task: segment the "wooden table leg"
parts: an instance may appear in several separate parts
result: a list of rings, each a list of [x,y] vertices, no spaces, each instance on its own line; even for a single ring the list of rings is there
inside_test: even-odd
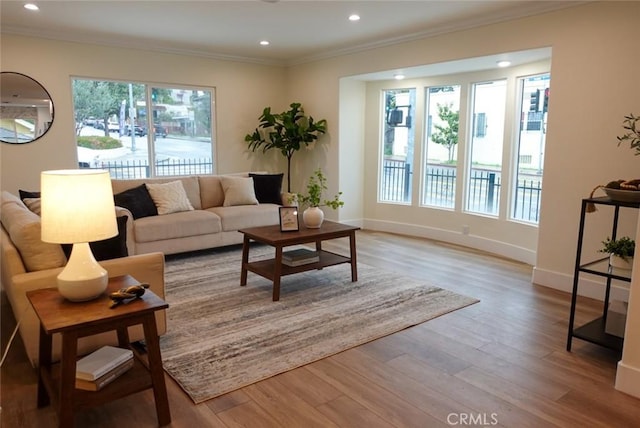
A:
[[[356,239],[355,231],[352,231],[349,236],[350,246],[351,271],[352,282],[356,282],[358,279],[357,272]]]
[[[130,344],[130,341],[128,331],[128,327],[124,326],[125,327],[118,327],[117,330],[117,334],[119,347],[124,348],[128,348]]]
[[[143,324],[145,339],[148,354],[149,366],[153,387],[156,410],[159,425],[164,426],[171,423],[171,418],[167,392],[162,364],[159,341],[155,319],[155,315],[152,313],[145,317]]]
[[[60,366],[60,377],[59,410],[58,414],[60,427],[72,427],[74,424],[74,396],[76,371],[77,345],[78,337],[76,332],[62,332],[62,348]]]
[[[246,266],[248,262],[249,246],[250,240],[248,236],[244,235],[243,244],[242,260],[241,267],[241,281],[240,285],[244,287],[247,283],[247,270]]]
[[[52,337],[45,332],[41,324],[40,323],[39,342],[38,378],[37,397],[37,408],[47,407],[50,403],[50,398],[45,386],[43,379],[45,370],[50,376],[51,372],[52,354]]]
[[[273,284],[273,301],[278,301],[280,296],[280,285],[282,270],[282,256],[283,250],[282,246],[275,246],[275,252]]]

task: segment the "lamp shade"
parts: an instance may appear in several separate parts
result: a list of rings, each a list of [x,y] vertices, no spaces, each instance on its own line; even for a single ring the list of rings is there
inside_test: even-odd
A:
[[[46,242],[55,243],[72,243],[73,247],[70,257],[65,267],[57,277],[58,289],[61,295],[69,300],[79,302],[93,299],[102,295],[107,287],[109,273],[96,262],[88,242],[100,241],[117,235],[118,233],[110,176],[107,170],[70,170],[45,171],[41,173],[41,239]]]
[[[102,170],[76,169],[78,170],[67,170],[45,171],[41,173],[41,220],[42,240],[51,243],[73,243],[92,242],[106,239],[118,235],[113,196],[109,171]]]

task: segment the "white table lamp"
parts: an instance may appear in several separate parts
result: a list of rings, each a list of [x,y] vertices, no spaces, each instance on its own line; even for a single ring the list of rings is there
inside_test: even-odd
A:
[[[107,272],[97,263],[90,249],[89,242],[99,241],[118,235],[113,196],[109,172],[104,170],[77,169],[69,170],[43,171],[41,175],[41,235],[44,242],[74,245],[66,266],[56,279],[60,294],[69,300],[79,302],[93,299],[101,295],[106,289],[108,281]]]

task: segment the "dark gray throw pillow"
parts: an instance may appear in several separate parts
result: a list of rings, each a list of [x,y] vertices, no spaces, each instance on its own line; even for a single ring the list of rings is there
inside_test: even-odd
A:
[[[117,218],[118,235],[101,241],[90,242],[89,245],[93,254],[95,259],[98,261],[106,260],[128,256],[128,251],[126,243],[127,237],[127,231],[126,227],[128,218],[127,216],[118,216]],[[70,257],[73,244],[62,244],[62,248],[68,259]]]
[[[145,184],[136,187],[114,195],[114,201],[115,205],[128,209],[132,214],[134,219],[158,215],[157,207],[151,197]]]
[[[27,191],[19,189],[19,196],[21,200],[23,200],[27,198],[40,198],[41,196],[41,192],[37,191]]]
[[[258,174],[250,173],[249,176],[253,178],[255,195],[259,203],[270,203],[282,205],[281,194],[283,177],[284,173],[276,174]]]

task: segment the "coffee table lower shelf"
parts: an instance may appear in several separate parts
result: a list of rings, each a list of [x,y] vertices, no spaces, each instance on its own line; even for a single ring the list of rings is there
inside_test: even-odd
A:
[[[312,270],[323,269],[321,268],[347,263],[351,263],[351,258],[323,250],[319,251],[319,260],[320,261],[293,267],[282,264],[280,276],[289,275]],[[275,266],[275,259],[269,259],[267,260],[255,261],[244,264],[244,268],[249,271],[255,273],[272,281],[274,280],[276,271]]]

